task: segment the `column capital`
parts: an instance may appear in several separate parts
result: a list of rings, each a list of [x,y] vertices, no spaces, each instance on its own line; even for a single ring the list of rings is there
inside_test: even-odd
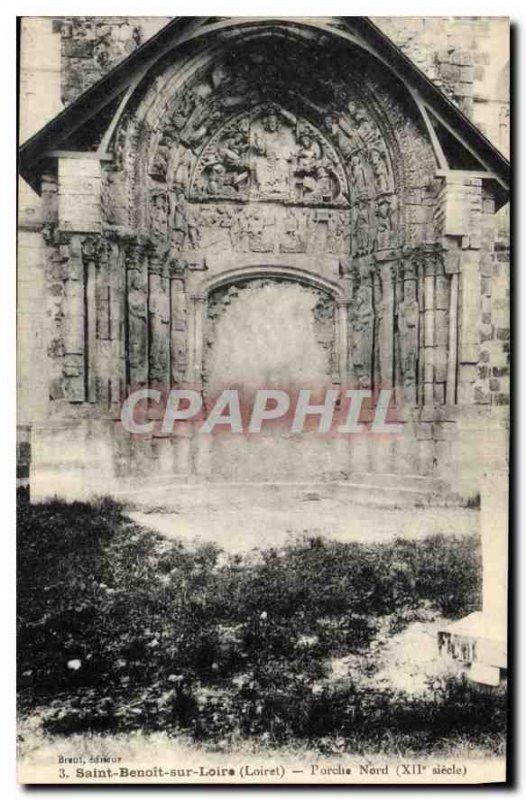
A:
[[[401,248],[392,248],[374,252],[374,257],[375,261],[379,264],[385,262],[395,261],[399,259],[401,254]]]

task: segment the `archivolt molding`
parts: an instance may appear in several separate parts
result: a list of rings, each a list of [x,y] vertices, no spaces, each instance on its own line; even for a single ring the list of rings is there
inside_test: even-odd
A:
[[[338,282],[329,280],[308,270],[300,268],[294,263],[287,264],[285,258],[280,265],[273,264],[247,265],[224,271],[219,275],[203,281],[201,285],[201,293],[208,296],[220,288],[233,284],[241,284],[248,281],[264,278],[270,278],[292,282],[296,282],[324,292],[335,300],[343,299],[343,288]]]
[[[134,111],[128,108],[128,117],[118,129],[115,140],[117,173],[122,166],[126,175],[129,226],[147,231],[150,224],[152,206],[156,220],[161,216],[160,207],[169,202],[158,198],[163,190],[168,194],[177,187],[190,194],[190,178],[207,147],[209,153],[220,130],[259,104],[274,103],[285,113],[301,116],[321,143],[324,138],[328,149],[338,153],[337,161],[344,163],[356,228],[374,227],[377,222],[384,231],[404,213],[401,204],[406,188],[430,179],[429,170],[433,168],[432,152],[428,143],[419,143],[419,159],[415,175],[414,139],[421,135],[416,119],[409,123],[406,116],[415,117],[409,95],[399,113],[381,86],[382,68],[347,47],[338,53],[333,46],[329,52],[323,42],[317,42],[318,50],[302,51],[297,34],[270,33],[267,27],[265,38],[255,37],[253,41],[230,44],[227,52],[218,45],[212,53],[201,53],[190,60],[166,67],[165,74],[157,76]],[[320,77],[302,84],[302,63],[304,58],[318,62],[307,74]],[[218,159],[215,166],[219,174],[234,171]],[[366,249],[368,236],[361,234],[358,249]],[[412,127],[411,141],[407,142],[407,128]],[[151,193],[148,198],[142,194],[147,185]],[[121,184],[124,179],[113,176],[112,181]],[[240,154],[235,152],[230,161],[235,161]],[[380,195],[377,207],[374,202]]]
[[[429,267],[409,270],[412,254],[437,243],[435,164],[426,129],[420,123],[413,98],[373,56],[311,29],[307,32],[289,23],[222,33],[212,47],[160,64],[128,107],[114,138],[115,163],[103,178],[106,225],[148,240],[146,264],[137,269],[128,264],[128,328],[135,347],[130,347],[130,378],[144,382],[144,319],[149,318],[149,379],[201,380],[203,323],[201,301],[219,288],[250,280],[293,280],[323,290],[338,302],[338,373],[363,387],[398,385],[410,404],[423,401],[423,381],[433,387],[431,346],[423,334],[435,325],[426,310],[431,294]]]

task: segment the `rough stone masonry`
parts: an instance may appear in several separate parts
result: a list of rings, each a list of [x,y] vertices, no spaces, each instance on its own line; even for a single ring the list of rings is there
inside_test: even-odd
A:
[[[272,481],[283,477],[350,480],[355,473],[429,479],[464,499],[478,494],[482,470],[504,468],[509,396],[509,274],[504,157],[470,124],[468,116],[482,124],[504,150],[507,128],[506,61],[472,44],[487,41],[475,22],[443,41],[444,22],[401,26],[394,20],[379,21],[380,27],[420,65],[443,91],[400,62],[396,50],[369,21],[279,20],[193,19],[184,31],[172,23],[151,38],[167,19],[75,17],[25,21],[25,34],[49,45],[32,51],[23,38],[22,94],[27,105],[32,80],[38,86],[40,66],[30,59],[56,58],[45,81],[57,89],[48,116],[68,104],[66,120],[27,144],[37,155],[23,159],[19,249],[19,330],[20,422],[31,427],[33,493],[84,496],[129,481],[232,479],[244,463],[245,478]],[[206,401],[221,382],[241,382],[248,377],[262,388],[315,379],[321,385],[393,392],[404,435],[391,440],[367,438],[306,443],[299,458],[284,459],[281,444],[269,440],[263,466],[251,447],[230,449],[222,442],[203,442],[190,423],[174,436],[127,437],[119,427],[120,409],[131,388],[193,386]],[[490,125],[489,108],[498,108],[498,131]],[[422,35],[439,49],[417,47]],[[24,110],[26,128],[35,125]],[[118,71],[126,57],[127,75]]]

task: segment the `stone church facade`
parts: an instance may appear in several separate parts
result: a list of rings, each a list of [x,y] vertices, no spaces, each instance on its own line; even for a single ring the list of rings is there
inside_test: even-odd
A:
[[[453,103],[367,18],[295,19],[175,18],[143,44],[133,24],[128,32],[138,48],[111,61],[113,36],[82,39],[63,23],[70,105],[21,147],[21,175],[40,198],[36,214],[22,210],[19,242],[20,362],[20,422],[31,428],[32,491],[82,496],[120,486],[167,480],[346,480],[366,476],[378,486],[395,475],[403,485],[419,484],[464,500],[477,494],[483,470],[505,470],[509,388],[509,249],[498,220],[508,198],[508,162]],[[131,390],[138,387],[192,386],[207,397],[225,381],[239,382],[248,363],[255,382],[286,372],[326,382],[327,386],[391,390],[404,433],[391,440],[371,437],[314,445],[292,465],[277,457],[263,466],[248,446],[234,451],[201,441],[190,424],[172,436],[128,437],[119,430],[120,407]],[[71,59],[86,51],[98,66],[101,79],[76,96]],[[276,330],[296,345],[282,349]]]

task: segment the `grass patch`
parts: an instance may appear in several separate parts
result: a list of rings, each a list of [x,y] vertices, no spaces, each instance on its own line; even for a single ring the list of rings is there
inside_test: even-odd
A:
[[[427,608],[449,617],[466,615],[480,602],[480,551],[475,537],[431,537],[417,541],[397,540],[386,544],[338,543],[315,538],[281,549],[264,551],[257,560],[225,555],[213,544],[191,549],[132,524],[118,504],[106,499],[93,504],[52,502],[19,508],[18,543],[18,630],[19,706],[22,715],[42,710],[48,733],[159,731],[183,733],[210,746],[227,747],[247,737],[273,747],[294,741],[330,751],[342,746],[350,752],[379,752],[386,749],[426,751],[456,739],[468,739],[478,745],[503,740],[505,729],[505,698],[458,679],[445,679],[422,698],[370,685],[366,668],[342,683],[328,680],[329,659],[354,653],[370,665],[370,645],[387,617],[392,632],[400,631]]]

